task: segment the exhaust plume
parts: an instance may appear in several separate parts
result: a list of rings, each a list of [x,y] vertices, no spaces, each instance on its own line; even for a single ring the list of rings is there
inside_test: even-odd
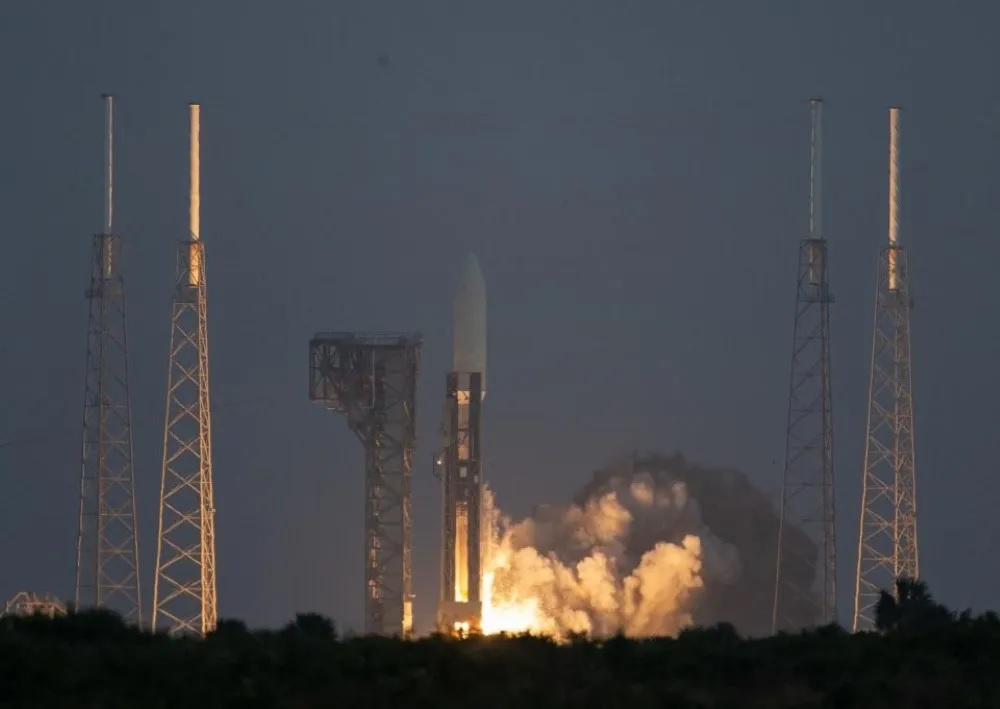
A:
[[[573,632],[605,637],[620,632],[633,637],[674,636],[686,626],[730,622],[743,634],[766,634],[769,630],[778,517],[773,504],[738,471],[708,469],[688,464],[679,454],[671,457],[628,458],[598,472],[568,506],[539,506],[528,519],[515,523],[496,510],[490,491],[485,492],[484,509],[486,520],[483,633],[531,631],[564,638]],[[810,579],[798,578],[808,589]]]

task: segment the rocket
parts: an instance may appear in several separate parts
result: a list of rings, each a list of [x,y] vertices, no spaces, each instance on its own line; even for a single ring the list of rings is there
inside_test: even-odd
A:
[[[482,552],[483,548],[482,489],[481,409],[485,394],[486,368],[486,292],[484,280],[476,257],[471,254],[464,265],[454,298],[452,316],[453,338],[452,365],[446,377],[441,449],[435,461],[443,488],[443,505],[441,587],[437,617],[438,630],[443,633],[461,635],[479,630],[482,604]]]

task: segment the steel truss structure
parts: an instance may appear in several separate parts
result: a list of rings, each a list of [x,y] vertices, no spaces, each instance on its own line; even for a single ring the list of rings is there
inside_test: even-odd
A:
[[[822,234],[820,206],[821,102],[811,101],[813,117],[811,174],[810,238],[800,242],[796,305],[793,334],[782,493],[777,549],[777,563],[772,628],[775,632],[834,622],[836,618],[836,567],[833,423],[830,350],[830,308],[833,298],[830,290],[826,241]]]
[[[172,313],[170,356],[167,388],[156,572],[154,590],[153,627],[164,626],[171,632],[203,636],[215,629],[217,617],[213,474],[212,464],[205,248],[199,234],[198,203],[198,105],[191,105],[192,139],[192,193],[191,238],[179,245]]]
[[[41,615],[50,618],[66,615],[66,608],[57,598],[23,591],[18,593],[7,602],[0,614],[0,618],[7,616],[24,616]]]
[[[854,631],[873,628],[875,609],[881,590],[894,591],[896,578],[919,578],[912,388],[910,346],[910,312],[912,305],[909,288],[906,252],[900,245],[882,248],[879,260],[879,278],[875,312],[867,431],[855,598]],[[888,276],[892,262],[897,288],[890,289]]]
[[[412,632],[412,599],[411,576],[412,533],[410,516],[412,461],[415,447],[416,385],[423,337],[417,333],[376,333],[331,332],[317,334],[310,342],[309,396],[312,401],[345,415],[349,426],[361,442],[365,451],[365,631],[370,634],[410,636]]]
[[[899,179],[898,155],[899,109],[890,110],[889,243],[880,250],[876,292],[867,425],[853,625],[854,631],[870,629],[874,624],[875,608],[882,590],[894,592],[897,578],[919,578],[911,359],[910,312],[912,308],[906,252],[898,240],[899,224],[898,211]]]
[[[90,284],[86,294],[89,305],[84,402],[83,433],[74,602],[77,607],[106,607],[119,613],[128,622],[138,624],[142,622],[133,464],[126,308],[120,237],[112,231],[112,203],[113,97],[105,96],[107,139],[105,232],[93,237]]]

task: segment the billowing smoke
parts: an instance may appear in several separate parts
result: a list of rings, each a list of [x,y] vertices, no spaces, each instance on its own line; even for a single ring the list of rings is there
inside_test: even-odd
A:
[[[569,506],[539,506],[530,518],[513,524],[490,505],[494,533],[487,549],[486,593],[483,623],[484,632],[529,630],[560,636],[578,632],[605,637],[620,631],[636,637],[673,635],[686,626],[730,622],[746,635],[769,633],[773,598],[777,517],[773,503],[739,471],[710,469],[688,464],[681,456],[630,458],[597,472]],[[800,583],[808,589],[812,579],[803,578]]]

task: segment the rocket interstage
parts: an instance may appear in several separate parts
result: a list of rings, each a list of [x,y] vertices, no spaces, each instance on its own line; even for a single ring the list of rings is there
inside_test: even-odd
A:
[[[482,608],[483,542],[484,529],[482,508],[483,486],[481,466],[481,408],[485,393],[486,343],[486,293],[484,281],[476,257],[471,255],[464,268],[453,304],[453,363],[446,379],[446,400],[442,425],[443,449],[437,460],[443,471],[443,525],[441,590],[437,618],[438,628],[442,633],[462,633],[479,631]]]

